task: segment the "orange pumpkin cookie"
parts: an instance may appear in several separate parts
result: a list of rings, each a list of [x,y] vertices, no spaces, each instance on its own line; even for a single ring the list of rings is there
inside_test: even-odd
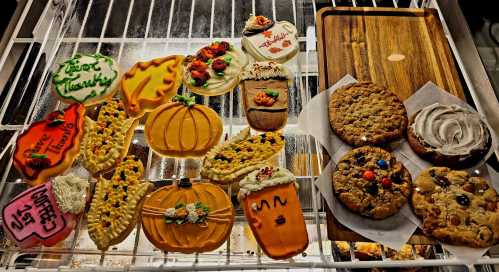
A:
[[[223,130],[222,122],[216,112],[207,106],[195,104],[195,98],[177,95],[172,100],[173,102],[164,105],[152,112],[148,117],[145,127],[145,133],[148,144],[153,150],[162,155],[176,157],[195,157],[202,156],[215,145],[219,143]]]
[[[71,166],[79,151],[80,141],[82,137],[85,112],[85,107],[81,104],[74,104],[71,105],[63,111],[57,111],[50,113],[46,119],[38,122],[32,123],[28,129],[18,137],[13,157],[14,166],[26,177],[29,185],[34,186],[46,182],[49,177],[59,175]]]
[[[265,166],[247,175],[240,183],[239,197],[241,200],[244,212],[254,235],[265,254],[274,259],[286,259],[296,255],[304,251],[308,245],[308,236],[302,210],[297,193],[297,186],[295,178],[289,170],[279,167]]]
[[[185,57],[178,55],[174,55],[166,57],[154,59],[147,62],[138,62],[124,75],[121,81],[121,86],[127,107],[128,112],[132,117],[141,116],[144,112],[151,111],[155,108],[170,100],[176,93],[181,84],[183,72],[182,64]]]
[[[87,116],[85,122],[85,135],[82,144],[82,152],[85,168],[95,176],[99,173],[113,168],[127,153],[138,119],[127,118],[123,103],[117,98],[103,102],[96,122]]]
[[[228,141],[222,144],[216,146],[208,152],[202,163],[201,176],[218,183],[225,184],[237,181],[240,178],[250,172],[257,169],[262,166],[282,149],[285,143],[283,135],[277,132],[267,132],[259,135],[251,136],[249,128],[245,128],[237,135]]]
[[[144,232],[147,238],[159,249],[174,252],[190,253],[212,251],[221,246],[230,233],[234,220],[234,211],[229,196],[219,187],[210,183],[191,183],[188,178],[183,178],[179,183],[161,188],[152,193],[146,198],[142,211],[142,223]]]
[[[140,182],[144,169],[142,162],[136,157],[129,155],[116,168],[111,180],[107,180],[101,177],[96,185],[95,191],[87,217],[87,224],[89,236],[94,242],[100,250],[105,250],[110,246],[118,243],[124,240],[134,228],[138,217],[143,198],[153,186],[151,182]]]

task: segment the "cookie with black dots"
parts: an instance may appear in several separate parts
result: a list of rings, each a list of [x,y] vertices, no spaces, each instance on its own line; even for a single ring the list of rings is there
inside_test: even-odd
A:
[[[498,206],[499,198],[496,191],[483,178],[470,176],[467,172],[452,170],[446,167],[431,167],[422,172],[416,179],[413,185],[412,204],[414,211],[423,221],[422,228],[426,234],[446,243],[481,248],[489,247],[499,243],[499,211]]]
[[[135,128],[138,123],[138,119],[130,118],[126,114],[124,105],[121,100],[115,98],[103,102],[99,110],[99,113],[96,122],[87,116],[85,122],[85,135],[82,144],[81,152],[85,168],[95,176],[97,176],[101,173],[111,169],[125,156],[128,151],[129,147]]]
[[[377,147],[365,146],[350,151],[345,154],[338,163],[332,177],[333,189],[336,196],[349,210],[360,215],[374,219],[384,219],[398,212],[407,201],[410,195],[411,189],[411,176],[407,169],[399,162],[389,152]]]
[[[119,164],[110,180],[100,177],[96,185],[95,191],[87,218],[89,236],[95,243],[100,250],[105,250],[110,246],[118,243],[124,240],[129,234],[135,226],[144,197],[153,187],[152,183],[140,181],[144,171],[143,163],[137,157],[129,155]]]

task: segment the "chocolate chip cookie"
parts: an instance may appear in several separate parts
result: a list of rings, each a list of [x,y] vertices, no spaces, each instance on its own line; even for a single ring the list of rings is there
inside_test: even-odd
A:
[[[333,92],[330,97],[329,106],[329,117],[331,126],[334,132],[344,141],[353,146],[378,145],[403,137],[408,123],[406,110],[401,100],[394,94],[387,89],[370,82],[362,82],[347,85]]]
[[[457,171],[444,167],[431,167],[420,174],[416,179],[413,185],[412,205],[415,212],[423,221],[422,227],[425,233],[449,244],[462,245],[478,248],[491,246],[499,242],[499,223],[498,196],[495,190],[481,177],[473,177],[464,171]]]
[[[388,152],[378,147],[364,146],[350,151],[343,156],[339,162],[333,174],[333,189],[336,196],[347,208],[356,213],[374,219],[383,219],[392,215],[398,212],[402,206],[406,203],[411,191],[411,176],[407,169]]]

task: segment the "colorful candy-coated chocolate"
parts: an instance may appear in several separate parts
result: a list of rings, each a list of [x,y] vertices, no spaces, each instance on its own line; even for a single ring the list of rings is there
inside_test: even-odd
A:
[[[370,181],[374,180],[375,178],[375,174],[374,172],[370,170],[367,170],[363,172],[362,177],[367,180]]]
[[[76,225],[77,216],[69,213],[63,213],[58,206],[52,188],[52,182],[47,183],[33,187],[17,196],[4,207],[2,213],[3,225],[9,238],[14,241],[20,247],[24,249],[32,247],[41,244],[45,246],[51,246],[63,240],[69,235]]]
[[[384,188],[390,188],[392,184],[391,180],[389,178],[385,177],[383,179],[382,177],[381,184]]]
[[[388,167],[388,165],[386,161],[382,159],[381,159],[377,161],[377,165],[382,169],[387,169]]]

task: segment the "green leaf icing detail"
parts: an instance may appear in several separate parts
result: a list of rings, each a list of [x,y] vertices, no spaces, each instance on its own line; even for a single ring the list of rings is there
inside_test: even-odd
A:
[[[265,94],[269,96],[274,98],[278,98],[279,94],[277,91],[270,89],[266,88],[268,89],[265,89]]]
[[[189,107],[190,107],[196,104],[195,98],[194,96],[190,96],[186,95],[185,96],[181,95],[175,95],[172,99],[173,102],[180,102]]]
[[[49,157],[45,154],[32,153],[31,156],[31,158],[35,158],[42,159],[48,158]]]
[[[208,206],[198,201],[199,202],[185,204],[180,202],[175,205],[175,208],[170,208],[166,210],[165,215],[165,220],[166,224],[172,224],[174,223],[178,225],[189,223],[195,224],[198,223],[202,223],[206,221],[209,213],[209,209]]]

